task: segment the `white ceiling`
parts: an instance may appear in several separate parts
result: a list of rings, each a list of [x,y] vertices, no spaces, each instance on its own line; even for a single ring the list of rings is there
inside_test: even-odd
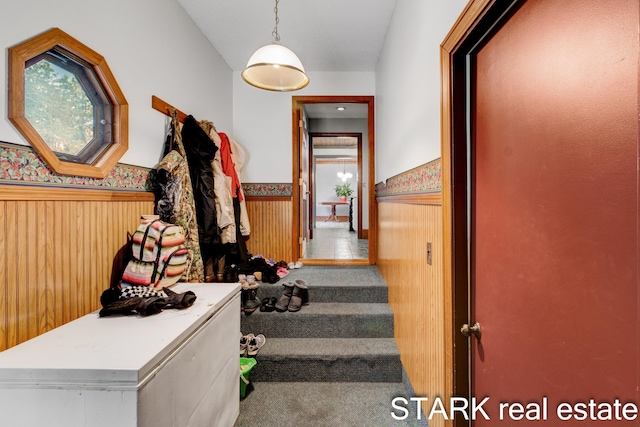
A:
[[[279,0],[278,9],[280,43],[294,51],[303,63],[306,71],[374,71],[376,64],[394,8],[396,0]],[[249,58],[257,48],[273,42],[272,32],[275,26],[275,0],[178,0],[231,68],[235,71],[243,70]]]
[[[306,113],[308,118],[315,119],[319,118],[328,119],[359,119],[368,117],[368,104],[349,104],[342,103],[338,104],[328,103],[319,103],[315,104],[305,104]],[[342,111],[337,110],[338,105],[346,108]]]

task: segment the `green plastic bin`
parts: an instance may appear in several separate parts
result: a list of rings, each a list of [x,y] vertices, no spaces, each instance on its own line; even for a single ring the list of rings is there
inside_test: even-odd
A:
[[[249,383],[249,376],[251,371],[255,366],[258,362],[253,358],[248,358],[240,357],[240,398],[242,399],[245,397],[247,386]]]

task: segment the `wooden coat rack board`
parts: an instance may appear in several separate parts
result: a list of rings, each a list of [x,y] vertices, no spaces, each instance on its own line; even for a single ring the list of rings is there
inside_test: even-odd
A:
[[[172,113],[175,109],[178,119],[183,124],[188,115],[179,110],[161,99],[157,97],[152,95],[152,108],[172,118]]]

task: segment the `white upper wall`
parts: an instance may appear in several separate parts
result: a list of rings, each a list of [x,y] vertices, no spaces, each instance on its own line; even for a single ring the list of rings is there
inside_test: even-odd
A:
[[[376,69],[376,183],[384,180],[440,157],[440,45],[466,5],[468,0],[397,0],[393,16]]]
[[[275,92],[258,89],[246,83],[238,72],[233,72],[233,131],[231,137],[246,149],[249,158],[244,169],[242,179],[246,183],[292,183],[292,96],[341,96],[345,95],[362,96],[373,96],[375,91],[375,74],[371,72],[309,72],[310,84],[304,89],[294,92]]]
[[[4,1],[0,18],[0,45],[6,54],[0,55],[0,100],[0,141],[29,145],[7,119],[7,60],[6,49],[53,27],[59,28],[100,54],[105,58],[129,104],[129,149],[120,162],[153,168],[160,159],[165,137],[167,117],[151,108],[151,96],[155,95],[188,114],[192,114],[198,119],[211,120],[220,129],[232,129],[233,102],[231,70],[176,0],[47,0]]]
[[[334,95],[376,95],[376,182],[438,158],[440,154],[439,112],[440,100],[439,46],[468,0],[398,0],[376,72],[310,72],[311,84],[303,90],[290,93],[267,92],[251,87],[242,80],[239,72],[232,72],[176,0],[114,0],[107,2],[100,0],[24,0],[4,3],[0,17],[0,44],[6,53],[0,56],[0,96],[5,102],[0,103],[0,140],[24,145],[28,144],[7,119],[7,78],[6,49],[53,27],[58,27],[105,57],[129,104],[129,149],[120,162],[149,167],[155,166],[159,160],[165,135],[166,117],[151,108],[151,96],[156,95],[187,113],[214,122],[219,131],[225,132],[246,148],[249,158],[242,177],[244,182],[291,183],[291,96]]]

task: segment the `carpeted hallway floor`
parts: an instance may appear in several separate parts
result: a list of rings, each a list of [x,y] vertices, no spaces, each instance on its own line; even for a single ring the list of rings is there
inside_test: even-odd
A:
[[[256,356],[257,364],[251,374],[246,396],[240,403],[240,415],[234,427],[259,426],[332,426],[428,426],[421,413],[419,421],[415,406],[409,399],[415,396],[399,360],[399,354],[393,338],[393,315],[387,303],[387,286],[375,266],[305,266],[295,270],[275,284],[260,283],[259,298],[279,297],[284,289],[281,283],[303,279],[309,284],[310,304],[295,313],[257,312],[249,316],[242,315],[242,333],[264,334],[268,341]],[[407,400],[396,402],[408,412],[393,407],[392,402],[397,396]],[[405,420],[397,420],[391,415],[406,416]]]
[[[254,388],[240,404],[240,415],[235,427],[255,426],[284,427],[304,426],[309,427],[339,427],[428,426],[424,420],[418,421],[413,401],[410,406],[398,403],[409,411],[405,420],[394,420],[391,414],[393,409],[391,402],[394,398],[399,396],[409,400],[410,395],[402,383],[350,383],[263,382],[253,384]],[[400,417],[405,416],[404,412],[395,410],[396,415]]]

